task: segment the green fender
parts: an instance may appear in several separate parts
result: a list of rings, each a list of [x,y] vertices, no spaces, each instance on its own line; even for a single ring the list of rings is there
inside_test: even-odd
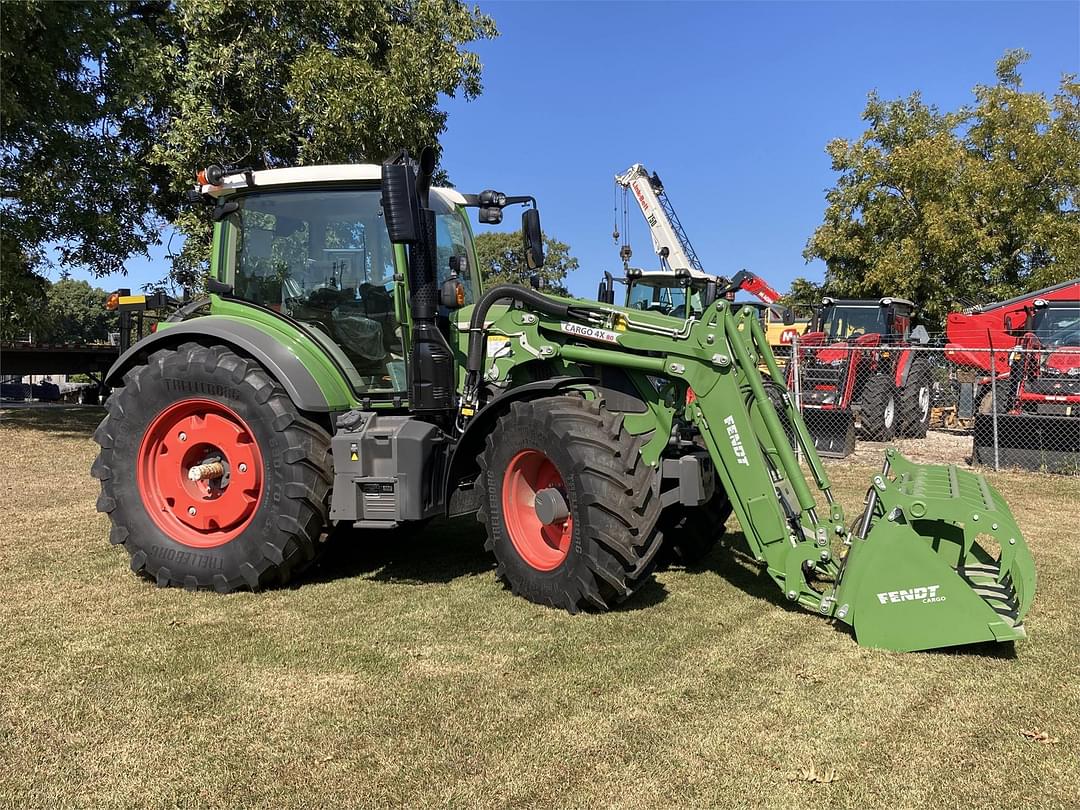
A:
[[[309,338],[285,321],[280,325],[258,320],[227,315],[208,315],[177,323],[162,323],[156,332],[137,342],[117,360],[106,375],[105,384],[111,387],[122,385],[124,373],[159,349],[172,349],[186,342],[194,342],[206,345],[226,345],[260,363],[275,380],[282,385],[298,408],[312,412],[342,411],[354,407],[356,403],[347,383],[330,358]]]

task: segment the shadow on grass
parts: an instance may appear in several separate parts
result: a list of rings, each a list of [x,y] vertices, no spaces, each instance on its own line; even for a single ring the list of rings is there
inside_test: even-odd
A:
[[[484,547],[485,529],[469,516],[453,520],[437,519],[422,527],[405,526],[392,530],[363,531],[339,527],[332,532],[325,553],[311,569],[293,581],[291,587],[302,587],[308,583],[329,582],[342,578],[361,577],[387,583],[444,584],[465,577],[487,574],[495,569],[495,559]],[[645,609],[661,603],[667,596],[667,589],[654,579],[649,579],[625,601],[616,606],[612,611],[621,612]]]
[[[450,520],[438,519],[422,527],[404,526],[397,529],[364,531],[339,526],[331,533],[326,550],[317,564],[293,584],[296,588],[310,582],[327,582],[342,578],[361,576],[384,582],[447,583],[461,577],[479,575],[494,568],[494,559],[483,548],[484,533],[481,525],[468,519]]]
[[[105,415],[104,408],[96,406],[64,405],[42,405],[33,404],[16,407],[0,407],[0,426],[46,432],[59,438],[82,439],[89,439]]]

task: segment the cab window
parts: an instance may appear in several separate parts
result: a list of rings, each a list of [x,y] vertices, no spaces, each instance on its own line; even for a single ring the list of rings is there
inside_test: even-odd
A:
[[[438,285],[441,285],[451,274],[451,257],[465,257],[466,261],[459,266],[458,275],[465,292],[465,305],[473,304],[475,300],[475,271],[472,266],[473,260],[472,253],[469,249],[469,239],[467,225],[458,212],[436,214],[436,233],[437,255],[436,264]]]
[[[405,390],[405,368],[401,326],[394,307],[394,255],[383,220],[379,190],[343,189],[339,190],[259,192],[236,197],[240,209],[229,216],[228,225],[235,231],[225,269],[226,281],[233,284],[236,296],[292,317],[323,334],[342,350],[359,375],[353,386],[366,392],[388,392]]]

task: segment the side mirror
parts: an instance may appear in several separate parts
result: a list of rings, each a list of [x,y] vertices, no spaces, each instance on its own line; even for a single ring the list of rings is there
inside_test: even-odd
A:
[[[788,326],[794,325],[795,319],[793,311],[789,308],[785,307],[783,310],[783,325]]]
[[[420,226],[419,203],[416,191],[416,178],[411,166],[407,164],[383,164],[382,169],[382,178],[381,201],[390,241],[396,244],[413,244],[419,241]]]
[[[463,307],[465,303],[465,294],[464,287],[460,282],[456,274],[453,274],[443,282],[440,288],[440,304],[448,309],[453,310]]]
[[[522,215],[522,230],[527,267],[532,270],[538,269],[544,265],[544,255],[543,236],[540,224],[540,216],[538,210],[533,207],[524,211]]]
[[[1006,331],[1013,332],[1019,331],[1024,328],[1027,318],[1026,313],[1020,312],[1016,312],[1005,315],[1004,323]]]

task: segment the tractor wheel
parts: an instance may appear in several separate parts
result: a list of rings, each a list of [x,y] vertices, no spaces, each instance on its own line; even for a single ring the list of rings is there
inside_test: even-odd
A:
[[[497,560],[497,575],[513,592],[534,602],[559,607],[573,613],[583,609],[606,610],[627,597],[649,577],[663,538],[655,528],[661,508],[658,494],[653,491],[653,470],[641,460],[640,447],[648,438],[631,436],[623,429],[621,415],[610,413],[600,403],[566,395],[512,403],[509,411],[498,420],[479,459],[484,491],[479,517],[488,530],[485,546]]]
[[[114,390],[107,403],[107,414],[93,437],[102,448],[91,472],[102,484],[97,509],[108,514],[112,523],[110,542],[127,547],[133,572],[155,579],[158,585],[228,592],[283,584],[315,558],[327,517],[327,496],[333,482],[329,437],[321,427],[302,417],[283,389],[255,362],[238,356],[225,347],[187,343],[174,350],[159,350],[124,376],[124,385]]]
[[[725,493],[719,489],[710,501],[697,507],[688,507],[680,505],[671,506],[662,513],[659,523],[664,542],[661,564],[677,563],[687,567],[697,565],[710,553],[725,533],[725,524],[734,509]]]
[[[909,370],[907,384],[901,389],[899,405],[900,417],[899,434],[901,438],[925,438],[929,427],[931,408],[931,376],[928,364],[921,357],[913,360]]]
[[[897,429],[897,397],[896,388],[892,380],[884,375],[876,375],[868,379],[859,398],[861,427],[867,439],[873,441],[890,441],[895,437]]]
[[[979,401],[978,410],[981,415],[990,415],[994,410],[996,401],[996,409],[999,414],[1005,414],[1010,412],[1012,408],[1013,390],[1011,380],[994,382],[994,391],[987,385],[983,394]]]

